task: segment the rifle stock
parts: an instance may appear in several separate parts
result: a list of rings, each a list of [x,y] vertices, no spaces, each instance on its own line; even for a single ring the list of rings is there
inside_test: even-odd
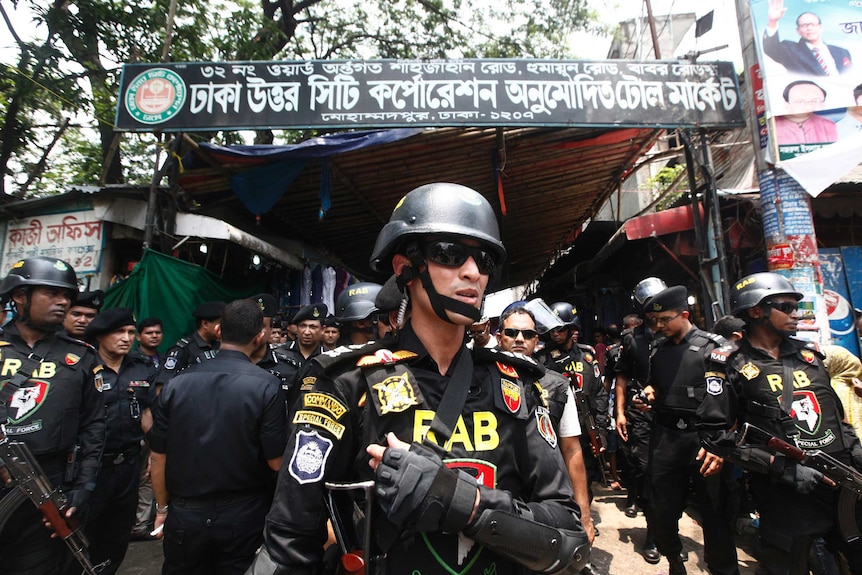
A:
[[[835,487],[841,490],[836,511],[839,527],[846,541],[851,542],[858,540],[861,536],[855,517],[856,503],[862,495],[862,473],[818,449],[805,451],[773,435],[769,432],[749,423],[744,423],[737,443],[742,446],[750,440],[765,444],[769,449],[803,465],[815,469],[828,479],[830,483],[824,482],[826,486]]]
[[[88,543],[76,519],[65,517],[65,512],[68,508],[66,496],[59,490],[53,488],[50,481],[26,444],[19,441],[10,441],[4,432],[0,431],[0,457],[13,480],[13,486],[30,499],[60,538],[63,540],[87,575],[97,575],[103,566],[93,566],[87,555]]]

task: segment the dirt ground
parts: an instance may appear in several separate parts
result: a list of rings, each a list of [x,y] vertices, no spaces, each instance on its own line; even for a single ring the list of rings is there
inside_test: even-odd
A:
[[[614,491],[594,484],[595,496],[592,508],[592,515],[600,533],[592,550],[591,561],[601,573],[609,575],[666,575],[668,570],[666,559],[657,565],[646,564],[640,553],[641,547],[647,525],[641,513],[635,518],[627,518],[623,512],[625,504],[625,491]],[[161,542],[133,542],[130,547],[126,560],[119,571],[119,575],[156,575],[160,574],[162,559]],[[703,558],[703,538],[701,529],[690,515],[685,514],[680,521],[680,532],[685,550],[690,557],[685,567],[690,575],[708,574]],[[749,530],[737,537],[738,556],[741,575],[755,575],[756,561],[751,554],[754,541],[754,534]]]

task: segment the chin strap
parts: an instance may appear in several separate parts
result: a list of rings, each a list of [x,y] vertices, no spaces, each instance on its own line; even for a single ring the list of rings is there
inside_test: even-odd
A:
[[[411,262],[411,266],[405,266],[400,274],[396,279],[398,286],[403,290],[407,283],[415,277],[419,277],[425,290],[428,295],[432,308],[437,316],[448,323],[455,323],[447,316],[449,311],[469,318],[474,322],[481,319],[481,310],[458,300],[439,294],[434,287],[426,266],[424,271],[417,272],[426,263],[416,244],[409,244],[405,250],[405,254]]]

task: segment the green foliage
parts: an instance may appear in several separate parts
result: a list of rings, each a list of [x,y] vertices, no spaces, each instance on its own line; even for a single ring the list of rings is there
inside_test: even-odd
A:
[[[572,32],[590,27],[595,17],[584,0],[215,0],[185,0],[177,3],[168,59],[172,61],[208,61],[298,59],[525,57],[572,57],[567,39]],[[20,72],[0,65],[0,131],[9,153],[0,154],[0,166],[12,179],[13,188],[27,179],[64,117],[73,118],[73,124],[50,156],[47,168],[28,190],[28,194],[56,192],[69,183],[96,184],[113,135],[112,129],[122,63],[162,61],[171,0],[77,0],[67,3],[20,0],[18,5],[27,5],[49,37],[44,46],[21,45]],[[124,134],[114,166],[119,181],[148,181],[152,171],[152,143]],[[218,134],[214,139],[222,143],[238,143],[244,136],[235,132]],[[287,131],[276,134],[277,141],[294,141],[305,132]]]
[[[653,198],[659,197],[679,179],[686,169],[684,164],[676,164],[661,168],[656,175],[646,181],[641,188],[653,190]],[[663,197],[656,205],[656,210],[661,211],[673,206],[679,198],[685,194],[685,191],[672,191]]]

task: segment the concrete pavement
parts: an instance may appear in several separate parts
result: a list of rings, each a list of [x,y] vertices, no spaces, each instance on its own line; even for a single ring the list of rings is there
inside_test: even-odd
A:
[[[656,566],[646,563],[640,554],[641,544],[645,535],[646,524],[642,513],[635,518],[627,518],[623,512],[625,504],[625,491],[615,491],[594,484],[595,496],[592,512],[593,517],[600,534],[596,539],[592,552],[591,561],[601,573],[612,575],[666,575],[668,570],[666,559]],[[133,542],[125,560],[117,575],[159,575],[162,561],[161,542]],[[706,575],[708,571],[703,560],[703,543],[702,530],[687,512],[680,521],[680,532],[685,550],[690,554],[686,567],[689,575]],[[751,554],[754,543],[754,534],[747,533],[737,537],[738,555],[741,575],[755,575],[756,563]]]

